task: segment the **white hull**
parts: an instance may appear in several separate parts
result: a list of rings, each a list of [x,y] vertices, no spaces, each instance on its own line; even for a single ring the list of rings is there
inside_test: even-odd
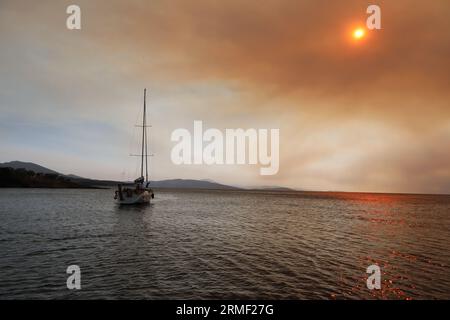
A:
[[[143,193],[137,194],[133,193],[129,198],[127,195],[124,195],[122,200],[118,198],[116,201],[117,204],[125,205],[132,204],[141,204],[150,203],[151,195],[153,194],[148,191],[144,191]]]

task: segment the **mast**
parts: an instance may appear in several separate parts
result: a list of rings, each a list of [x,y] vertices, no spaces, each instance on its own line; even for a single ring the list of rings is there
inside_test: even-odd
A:
[[[146,176],[146,184],[148,181],[148,153],[147,149],[148,145],[147,136],[147,128],[146,111],[146,105],[145,101],[146,99],[144,97],[144,118],[145,126],[144,124],[145,132],[145,158]],[[145,91],[146,93],[146,88]]]
[[[144,143],[146,143],[145,138],[146,131],[145,128],[146,109],[146,89],[144,89],[144,105],[143,118],[142,133],[142,137],[141,156],[141,175],[142,179],[144,177],[143,173],[144,163]]]

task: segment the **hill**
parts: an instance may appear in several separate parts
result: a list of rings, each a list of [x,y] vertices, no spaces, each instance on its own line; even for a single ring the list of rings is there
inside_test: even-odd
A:
[[[8,168],[19,169],[23,169],[37,173],[50,174],[55,174],[59,175],[59,173],[55,171],[39,165],[35,164],[36,163],[17,161],[12,161],[10,162],[0,163],[0,168]]]
[[[124,182],[105,180],[100,180],[85,178],[71,174],[67,175],[59,173],[43,166],[30,162],[14,161],[9,162],[0,163],[0,187],[39,187],[62,188],[81,188],[114,187],[119,183],[124,183]],[[218,183],[209,179],[198,180],[190,179],[168,179],[170,180],[151,181],[151,188],[182,189],[203,189],[226,190],[243,190],[240,188]],[[291,191],[291,189],[280,187],[261,187],[259,188],[250,188],[253,190],[278,191]]]
[[[217,183],[212,181],[201,180],[181,179],[170,179],[172,180],[151,181],[151,186],[154,188],[178,188],[207,189],[231,190],[238,190],[239,188],[234,187]]]
[[[9,187],[32,188],[80,188],[91,187],[89,186],[83,186],[61,175],[53,173],[37,173],[33,171],[20,168],[16,169],[8,167],[0,167],[0,187]]]
[[[0,187],[38,187],[61,188],[80,188],[103,187],[113,187],[122,182],[116,181],[88,179],[71,174],[65,175],[58,172],[37,164],[29,162],[15,161],[0,163]],[[181,189],[185,188],[198,189],[213,189],[228,190],[239,189],[234,187],[222,184],[209,180],[177,179],[169,179],[171,180],[151,181],[152,188],[166,188]]]

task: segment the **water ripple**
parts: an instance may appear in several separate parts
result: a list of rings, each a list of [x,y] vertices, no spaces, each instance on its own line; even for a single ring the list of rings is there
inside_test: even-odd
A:
[[[57,190],[29,189],[25,198],[22,190],[2,189],[0,193],[0,298],[9,299],[191,299],[362,299],[450,299],[450,197],[444,196],[286,192],[158,191],[152,206],[118,207],[113,204],[111,190]],[[66,289],[66,267],[72,264],[80,265],[82,272],[82,290],[74,292]],[[366,286],[366,268],[371,264],[380,265],[382,272],[382,290],[369,291]]]

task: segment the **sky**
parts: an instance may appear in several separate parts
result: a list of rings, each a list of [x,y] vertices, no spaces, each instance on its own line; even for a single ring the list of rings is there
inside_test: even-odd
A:
[[[346,1],[305,0],[231,1],[196,0],[137,1],[96,0],[46,1],[0,0],[0,162],[17,160],[34,162],[63,173],[101,179],[128,180],[138,176],[138,159],[128,155],[139,152],[139,128],[135,127],[142,115],[143,87],[148,88],[148,119],[150,123],[151,177],[156,180],[175,178],[207,179],[238,186],[284,186],[302,190],[431,193],[450,193],[450,2],[446,0]],[[280,130],[280,166],[277,175],[260,176],[259,165],[174,165],[169,155],[175,144],[170,138],[174,129],[183,128],[193,131],[193,120],[202,120],[205,128],[263,128]],[[365,26],[367,6],[371,4],[380,5],[382,30],[367,30],[365,37],[357,41],[352,36],[353,29]],[[81,30],[67,30],[66,7],[76,3],[81,9]]]

